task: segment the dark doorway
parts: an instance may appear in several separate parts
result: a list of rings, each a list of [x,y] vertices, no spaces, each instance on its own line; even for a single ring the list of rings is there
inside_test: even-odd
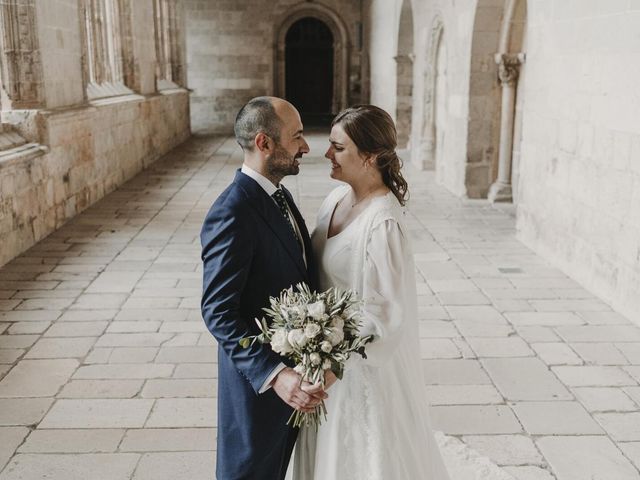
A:
[[[286,98],[300,111],[303,122],[308,125],[328,125],[333,115],[332,109],[333,89],[333,64],[334,60],[333,41],[333,35],[325,23],[317,19],[308,17],[299,20],[290,27],[286,35],[285,44],[285,84]]]

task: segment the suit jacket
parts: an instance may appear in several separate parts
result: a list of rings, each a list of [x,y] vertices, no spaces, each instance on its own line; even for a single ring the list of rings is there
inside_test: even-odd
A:
[[[314,289],[316,272],[309,235],[304,221],[289,192],[285,190],[285,195],[303,237],[308,267],[304,263],[301,251],[289,226],[274,201],[252,178],[238,171],[233,182],[215,201],[206,218],[201,233],[203,276],[202,314],[206,325],[218,342],[218,424],[216,473],[218,480],[276,480],[284,477],[297,431],[285,425],[293,410],[270,389],[262,394],[258,393],[268,376],[284,359],[271,350],[270,346],[257,343],[246,349],[239,345],[239,339],[260,333],[253,319],[265,316],[262,309],[269,306],[269,297],[279,295],[282,290],[300,282],[306,282]]]

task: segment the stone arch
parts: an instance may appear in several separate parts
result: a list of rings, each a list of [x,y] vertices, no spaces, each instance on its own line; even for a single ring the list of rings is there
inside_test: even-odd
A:
[[[499,4],[491,0],[479,0],[476,8],[471,48],[469,96],[469,116],[467,134],[465,177],[466,195],[471,198],[486,198],[492,185],[498,178],[500,149],[505,147],[501,140],[501,124],[502,94],[505,81],[501,74],[517,70],[522,60],[511,55],[521,53],[526,11],[526,0],[509,0]],[[511,149],[513,139],[509,137],[506,148]],[[512,131],[507,136],[513,136]]]
[[[290,27],[299,20],[309,17],[320,20],[328,26],[332,33],[334,40],[334,50],[333,89],[332,109],[334,114],[348,106],[348,64],[350,44],[347,27],[341,17],[330,8],[318,3],[303,2],[289,8],[285,16],[276,22],[275,39],[274,80],[275,96],[285,97],[285,59],[286,35]]]
[[[414,32],[413,13],[411,0],[403,0],[401,10],[398,31],[398,38],[397,53],[395,58],[397,75],[396,90],[396,123],[398,138],[398,147],[402,149],[410,147],[410,139],[412,116],[413,63],[414,59]]]
[[[437,136],[435,123],[436,119],[436,98],[437,68],[438,54],[442,52],[441,48],[444,43],[444,25],[441,16],[437,15],[434,19],[429,33],[427,51],[427,56],[425,64],[424,81],[425,88],[424,93],[424,103],[422,133],[422,139],[419,147],[420,151],[419,158],[421,167],[428,170],[432,170],[436,168],[436,138]]]

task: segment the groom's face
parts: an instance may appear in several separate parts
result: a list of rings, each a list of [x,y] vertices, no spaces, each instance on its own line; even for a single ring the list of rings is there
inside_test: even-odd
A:
[[[299,171],[300,160],[304,154],[309,152],[309,147],[303,135],[303,126],[298,112],[290,103],[283,103],[275,107],[278,114],[282,122],[282,127],[280,133],[280,141],[275,144],[274,151],[268,161],[267,167],[269,171],[273,176],[282,178],[289,175],[297,175]]]

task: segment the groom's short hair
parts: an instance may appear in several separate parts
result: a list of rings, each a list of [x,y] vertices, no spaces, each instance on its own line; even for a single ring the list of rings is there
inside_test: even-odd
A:
[[[276,143],[280,143],[280,131],[282,127],[282,122],[276,112],[270,97],[263,96],[253,98],[241,108],[237,115],[234,126],[234,131],[236,140],[243,150],[253,151],[255,138],[258,133],[263,133],[268,136]]]

